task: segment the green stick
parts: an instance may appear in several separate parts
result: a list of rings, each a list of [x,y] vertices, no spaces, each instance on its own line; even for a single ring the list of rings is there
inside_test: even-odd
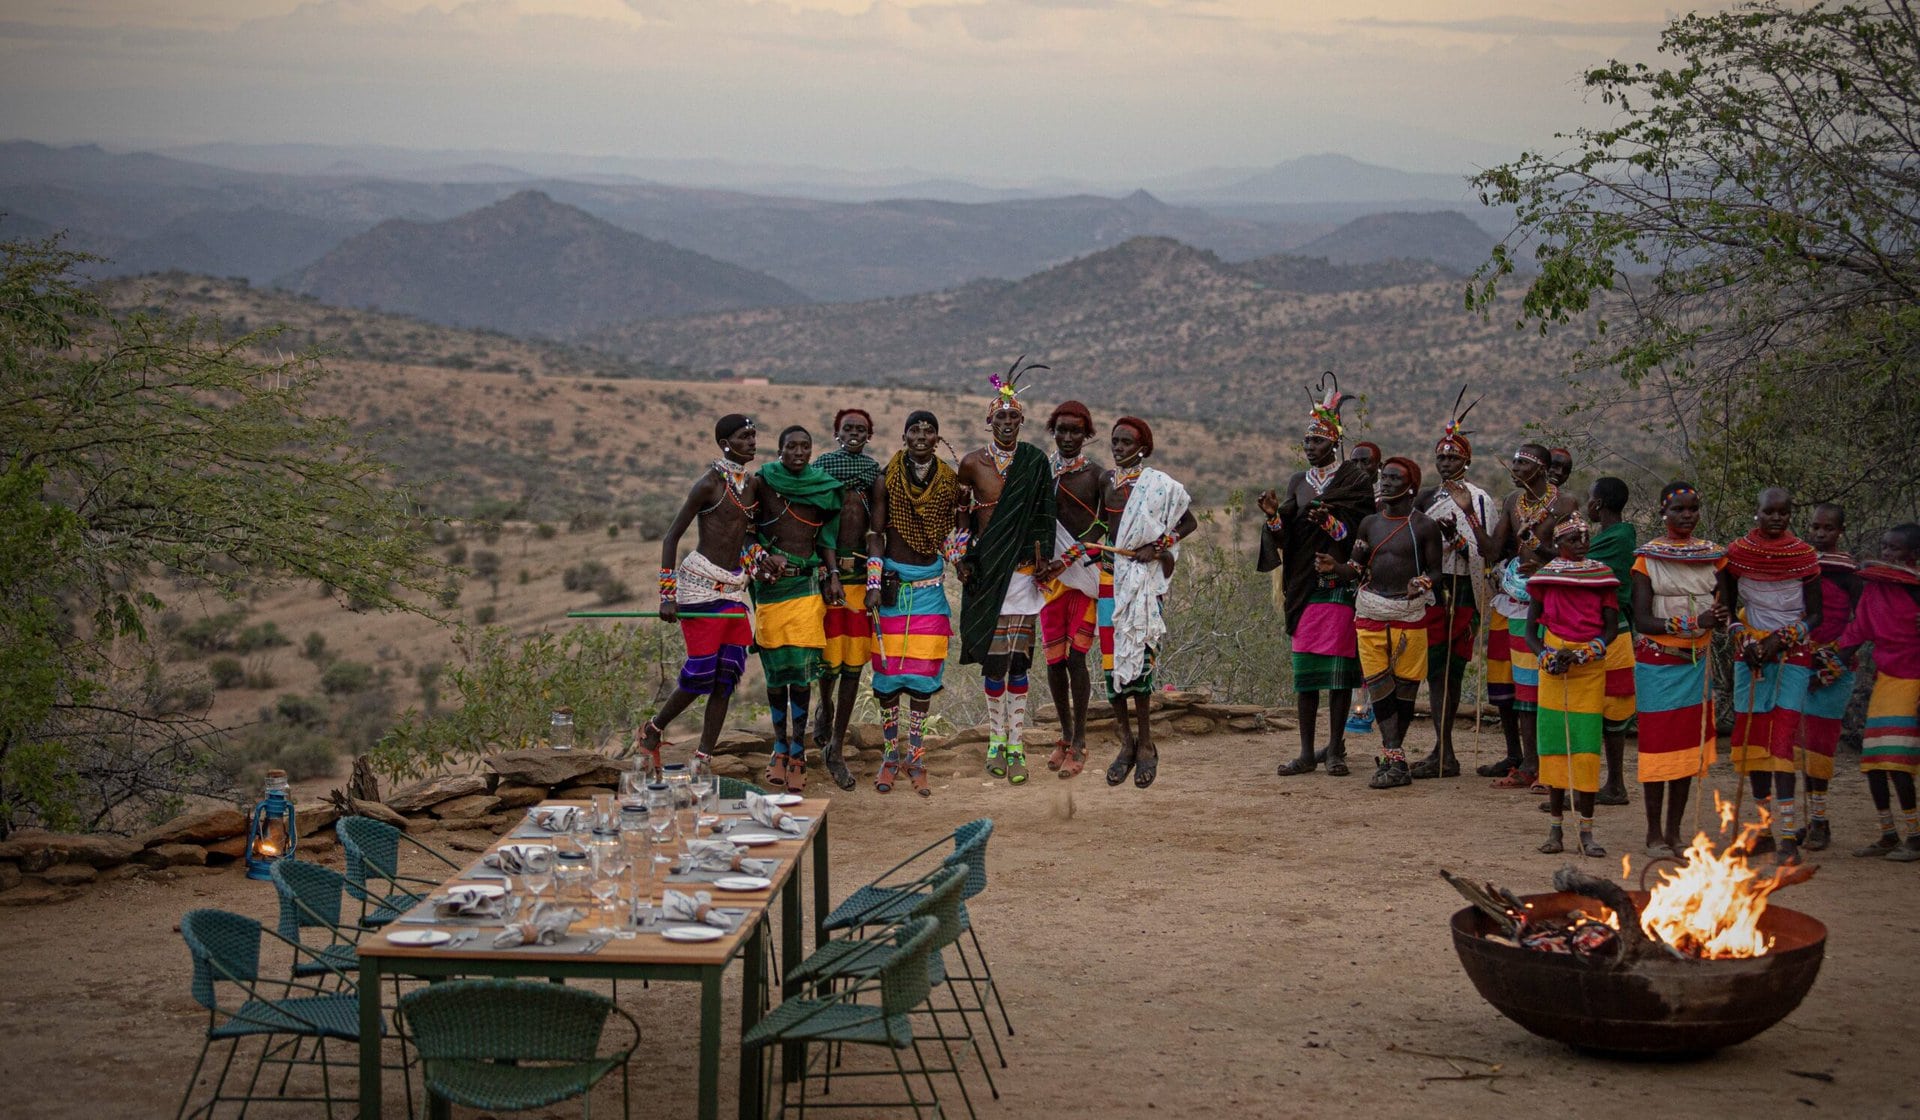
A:
[[[565,617],[570,618],[661,618],[659,611],[569,611]],[[706,619],[738,617],[743,618],[747,616],[733,613],[704,613],[684,611],[677,613],[676,618]]]

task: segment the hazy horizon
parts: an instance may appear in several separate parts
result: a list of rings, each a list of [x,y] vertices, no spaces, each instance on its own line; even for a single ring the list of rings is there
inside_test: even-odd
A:
[[[285,143],[729,163],[884,174],[895,170],[988,183],[1149,181],[1214,168],[1255,168],[1326,151],[1409,171],[1465,172],[1553,142],[1552,133],[1606,118],[1584,95],[1579,75],[1612,57],[1650,61],[1669,10],[1648,0],[1521,5],[1510,0],[1360,0],[1350,5],[1290,5],[1271,0],[443,0],[179,0],[164,7],[128,0],[18,0],[0,27],[0,136],[148,151],[214,142]]]

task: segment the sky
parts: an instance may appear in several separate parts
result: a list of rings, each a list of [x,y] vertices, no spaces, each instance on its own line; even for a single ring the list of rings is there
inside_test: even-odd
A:
[[[1552,143],[1554,132],[1606,119],[1579,82],[1583,70],[1612,58],[1653,59],[1660,29],[1675,11],[1644,0],[588,0],[9,0],[0,10],[0,138],[147,148],[213,141],[330,143],[725,160],[869,170],[901,168],[990,182],[1141,179],[1207,167],[1256,167],[1328,150],[1409,170],[1467,171]]]

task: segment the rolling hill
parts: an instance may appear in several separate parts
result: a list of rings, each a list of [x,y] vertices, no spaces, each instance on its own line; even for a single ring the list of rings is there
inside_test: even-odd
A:
[[[391,220],[346,241],[286,281],[289,287],[334,304],[395,310],[436,322],[552,338],[573,337],[614,322],[806,302],[804,296],[776,279],[621,229],[536,191],[526,191],[443,223]]]

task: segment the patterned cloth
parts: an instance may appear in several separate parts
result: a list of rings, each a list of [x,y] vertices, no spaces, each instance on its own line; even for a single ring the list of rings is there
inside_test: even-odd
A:
[[[756,641],[769,688],[809,684],[820,677],[822,653],[827,641],[825,629],[826,607],[815,586],[814,572],[808,569],[774,580],[753,582],[751,590],[757,609]]]
[[[1099,578],[1096,565],[1093,583],[1094,595],[1056,580],[1039,617],[1047,664],[1052,665],[1066,661],[1070,654],[1076,656],[1086,653],[1091,647],[1098,631],[1098,600]]]
[[[824,621],[825,645],[822,652],[823,677],[847,676],[858,677],[872,656],[873,643],[871,619],[867,612],[865,578],[863,572],[857,580],[842,578],[845,605],[827,605]]]
[[[1166,632],[1162,604],[1171,582],[1162,562],[1144,563],[1131,559],[1129,553],[1170,534],[1186,515],[1190,506],[1190,494],[1179,482],[1153,467],[1144,467],[1132,485],[1112,537],[1112,545],[1118,552],[1113,568],[1114,587],[1112,620],[1116,678],[1126,685],[1147,672],[1145,650],[1156,647]],[[1177,558],[1180,546],[1174,545],[1169,553]]]
[[[1056,524],[1052,473],[1046,455],[1032,444],[1018,443],[1004,474],[1004,485],[987,527],[969,542],[967,557],[973,571],[962,592],[961,629],[962,636],[961,663],[979,663],[987,656],[1016,568],[1033,562],[1036,552],[1041,559],[1051,558]],[[1040,602],[1036,600],[1033,613],[1037,614]]]
[[[1668,781],[1700,775],[1718,759],[1716,725],[1708,681],[1709,659],[1706,648],[1676,650],[1643,636],[1635,642],[1635,701],[1638,711],[1637,780],[1643,783]]]
[[[1871,563],[1861,567],[1861,594],[1853,620],[1839,642],[1844,648],[1871,641],[1877,678],[1871,695],[1862,740],[1862,769],[1920,773],[1920,664],[1920,625],[1916,625],[1916,614],[1920,614],[1920,598],[1916,598],[1913,572]]]
[[[1366,610],[1364,595],[1363,605],[1356,614],[1355,623],[1360,667],[1369,698],[1375,702],[1396,696],[1411,703],[1428,671],[1428,635],[1423,607],[1413,619],[1393,620],[1366,616],[1377,612]]]
[[[885,568],[899,575],[900,583],[894,605],[878,607],[879,636],[872,654],[872,687],[876,696],[885,702],[904,691],[918,697],[930,697],[941,690],[952,629],[951,612],[943,585],[944,562],[937,560],[927,565],[908,565],[887,558]]]
[[[1291,658],[1295,693],[1350,690],[1363,684],[1354,621],[1355,590],[1349,585],[1334,585],[1316,589],[1309,594],[1292,637]]]
[[[997,620],[987,652],[987,657],[1007,657],[1018,655],[1030,657],[1034,642],[1036,614],[1002,614]]]
[[[1550,787],[1585,792],[1598,791],[1603,748],[1606,669],[1602,660],[1572,666],[1565,674],[1540,673],[1538,680],[1537,744],[1540,763],[1539,781]],[[1541,638],[1551,650],[1584,648],[1588,641],[1563,638],[1549,630]]]

